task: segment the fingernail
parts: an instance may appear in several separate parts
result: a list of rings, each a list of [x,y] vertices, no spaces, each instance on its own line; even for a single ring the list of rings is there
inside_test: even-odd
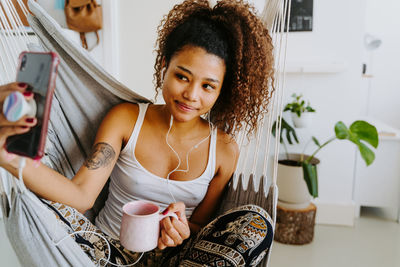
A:
[[[18,83],[18,86],[22,88],[26,88],[27,86],[27,84],[25,83],[20,82],[22,83]]]
[[[29,97],[33,95],[33,92],[29,91],[25,91],[24,93],[23,91],[23,95],[26,97]]]
[[[164,215],[166,215],[168,212],[168,208],[166,209],[161,213]]]
[[[20,126],[24,129],[28,128],[28,126]]]
[[[27,118],[25,121],[28,123],[33,123],[34,122],[34,118]]]

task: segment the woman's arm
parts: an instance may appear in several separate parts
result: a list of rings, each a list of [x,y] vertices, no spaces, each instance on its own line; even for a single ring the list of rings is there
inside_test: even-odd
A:
[[[198,232],[202,227],[206,225],[215,214],[221,200],[223,192],[230,179],[235,171],[239,154],[239,149],[237,143],[227,134],[220,132],[218,133],[217,150],[217,172],[210,184],[207,192],[204,198],[194,211],[189,221],[189,225],[192,232]]]
[[[138,112],[138,108],[135,104],[124,103],[112,108],[103,120],[98,130],[92,151],[82,166],[77,173],[71,180],[42,164],[37,165],[33,160],[27,159],[26,165],[23,171],[23,178],[25,183],[28,188],[39,196],[49,200],[65,204],[77,209],[78,211],[83,212],[91,208],[107,180],[115,164],[121,150],[123,143],[128,139],[137,117]],[[15,176],[17,176],[19,159],[18,157],[7,163],[3,159],[1,165]],[[3,146],[5,139],[4,134],[0,134]],[[2,151],[3,154],[8,152]]]

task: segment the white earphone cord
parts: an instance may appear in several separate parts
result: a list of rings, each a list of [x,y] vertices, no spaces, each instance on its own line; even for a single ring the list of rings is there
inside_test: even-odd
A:
[[[178,163],[177,167],[170,172],[168,174],[166,178],[168,191],[173,200],[174,204],[176,201],[170,189],[169,184],[169,178],[172,173],[177,171],[186,173],[189,172],[189,156],[190,152],[211,137],[211,133],[212,129],[211,128],[211,124],[210,120],[208,120],[209,128],[209,135],[203,139],[198,143],[190,148],[188,152],[186,154],[186,169],[181,170],[177,169],[179,168],[181,164],[181,160],[179,156],[179,155],[169,143],[168,141],[168,137],[172,127],[173,123],[173,117],[171,114],[170,125],[166,135],[166,142],[168,146],[174,153],[178,159]]]
[[[176,171],[185,172],[187,173],[189,170],[189,156],[190,152],[208,139],[211,135],[211,123],[208,119],[209,127],[210,132],[208,136],[203,139],[198,143],[190,148],[186,155],[186,170],[178,170],[181,164],[181,160],[178,153],[174,149],[168,142],[168,136],[172,127],[173,123],[173,117],[171,114],[170,126],[167,132],[166,137],[166,142],[169,147],[174,153],[178,159],[178,164],[176,168],[167,174],[166,180],[167,178],[167,186],[169,193],[175,203],[176,201],[169,187],[169,178],[172,173]],[[125,267],[132,266],[138,263],[144,254],[144,251],[134,263],[126,265],[115,264],[109,261],[110,259],[111,248],[108,240],[100,234],[93,231],[77,231],[72,233],[68,234],[63,238],[57,242],[54,242],[54,245],[57,246],[69,237],[76,234],[83,233],[91,233],[96,235],[101,238],[106,242],[109,253],[107,259],[103,258],[99,259],[98,266],[101,266],[101,261],[106,261],[106,264],[109,264],[115,266]],[[20,159],[18,171],[19,181],[23,185],[23,169],[25,166],[26,160],[23,156]]]

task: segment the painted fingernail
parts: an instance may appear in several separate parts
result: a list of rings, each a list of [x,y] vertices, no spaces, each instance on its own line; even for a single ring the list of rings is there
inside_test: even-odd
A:
[[[168,208],[166,209],[161,213],[164,215],[166,215],[168,212]]]
[[[28,126],[20,126],[24,129],[28,128]]]
[[[26,88],[27,86],[27,84],[25,83],[18,83],[18,86],[21,88]]]
[[[33,123],[34,122],[34,118],[27,118],[25,121],[28,123]]]
[[[29,91],[25,91],[24,93],[23,91],[23,95],[26,97],[29,97],[33,95],[33,92]]]

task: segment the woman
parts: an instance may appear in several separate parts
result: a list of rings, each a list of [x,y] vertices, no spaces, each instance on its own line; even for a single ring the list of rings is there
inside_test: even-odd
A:
[[[165,105],[151,105],[124,103],[116,106],[109,111],[99,127],[91,153],[75,176],[70,180],[43,165],[36,166],[32,160],[27,160],[23,173],[25,183],[29,189],[44,199],[44,203],[55,212],[70,233],[79,230],[95,231],[102,235],[110,242],[112,249],[110,261],[119,264],[130,264],[140,256],[123,248],[118,241],[122,205],[132,200],[141,199],[155,202],[167,211],[175,212],[179,219],[167,217],[161,221],[161,231],[157,249],[146,253],[139,261],[144,266],[153,265],[164,266],[209,264],[223,261],[235,266],[254,265],[261,260],[272,240],[272,227],[267,213],[260,208],[252,205],[238,208],[210,222],[213,217],[223,192],[236,167],[238,156],[238,147],[233,137],[245,124],[251,133],[255,130],[260,113],[266,109],[273,87],[273,67],[271,39],[251,6],[240,1],[221,1],[211,9],[207,1],[190,0],[175,6],[163,20],[159,29],[157,56],[155,66],[155,76],[157,94],[161,90]],[[103,240],[92,234],[86,233],[75,239],[96,263],[108,256]],[[110,176],[109,195],[105,205],[96,219],[96,227],[81,214],[91,207]],[[14,124],[1,121],[1,147],[8,136],[25,132],[36,123],[35,118],[25,118]],[[0,154],[0,165],[16,176],[19,159],[8,154],[3,148]],[[27,86],[23,84],[11,84],[2,87],[4,91],[25,90]],[[26,97],[33,97],[26,91]]]

